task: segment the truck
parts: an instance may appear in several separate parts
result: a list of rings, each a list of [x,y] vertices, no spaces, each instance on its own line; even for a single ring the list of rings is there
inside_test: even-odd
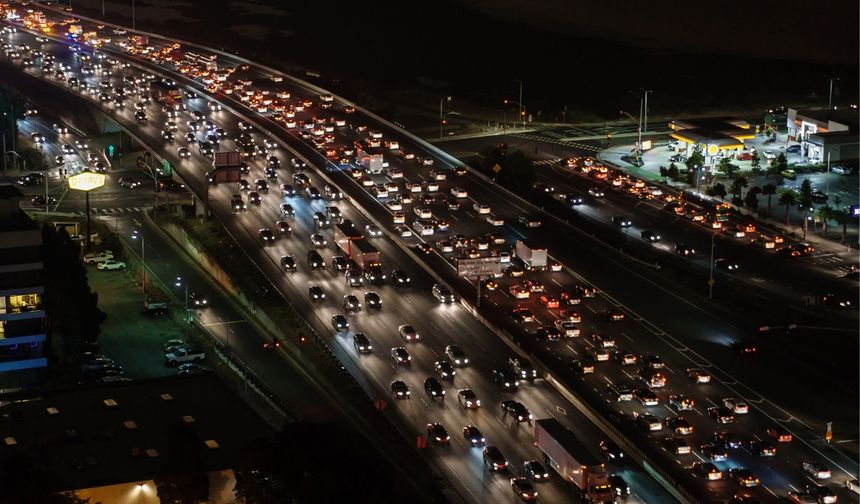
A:
[[[182,94],[180,89],[174,84],[161,80],[157,79],[150,82],[150,93],[153,100],[159,103],[164,103],[170,105],[180,103],[182,99]]]
[[[168,302],[160,302],[149,299],[144,301],[144,313],[150,315],[162,315],[168,312]]]
[[[534,429],[534,443],[543,453],[546,464],[554,470],[564,479],[572,483],[585,501],[596,504],[614,502],[614,496],[605,465],[598,460],[596,456],[589,452],[570,430],[565,428],[556,418],[536,419]]]
[[[526,268],[530,270],[546,270],[548,254],[546,248],[524,240],[518,240],[515,245],[515,254],[523,263]]]
[[[370,174],[379,174],[383,172],[384,168],[384,159],[382,154],[372,154],[363,150],[359,150],[355,160]]]
[[[222,182],[237,183],[241,178],[241,169],[242,157],[241,152],[231,151],[225,152],[215,152],[213,162],[213,170],[207,173],[207,179],[211,185],[217,184]]]
[[[381,271],[381,253],[371,244],[351,224],[335,224],[334,230],[335,244],[342,250],[346,257],[354,261],[362,270],[366,270],[370,266],[378,263]]]
[[[175,366],[190,362],[202,362],[205,358],[205,353],[202,351],[197,349],[185,347],[176,347],[170,352],[165,354],[165,363],[170,366]]]

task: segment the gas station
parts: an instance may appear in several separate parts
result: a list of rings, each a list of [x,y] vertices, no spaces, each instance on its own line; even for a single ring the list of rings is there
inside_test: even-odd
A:
[[[737,118],[726,117],[720,118],[675,120],[669,123],[669,129],[673,131],[669,136],[682,144],[682,149],[678,152],[689,158],[692,153],[697,150],[704,156],[704,165],[713,169],[721,158],[738,154],[745,149],[744,141],[755,138],[755,133],[748,122]]]

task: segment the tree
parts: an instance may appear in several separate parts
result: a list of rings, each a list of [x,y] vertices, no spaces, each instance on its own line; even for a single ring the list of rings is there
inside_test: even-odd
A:
[[[664,179],[668,177],[668,172],[667,168],[661,165],[659,168],[659,173],[662,179],[663,178]]]
[[[833,208],[825,204],[818,208],[816,213],[818,218],[822,223],[822,236],[825,240],[827,237],[827,225],[828,221],[834,217],[836,213]]]
[[[748,190],[744,198],[744,203],[746,207],[750,209],[751,213],[757,211],[758,207],[758,195],[763,191],[758,186],[754,186]]]
[[[787,226],[789,223],[789,213],[790,209],[796,202],[796,194],[792,191],[786,191],[780,195],[779,202],[781,205],[785,206],[785,220]]]
[[[696,149],[688,158],[685,163],[686,167],[692,172],[697,172],[699,168],[703,165],[704,161],[703,155]]]
[[[761,189],[761,193],[767,197],[767,214],[769,218],[771,215],[771,201],[772,197],[776,192],[777,187],[773,184],[769,183],[764,185]]]
[[[500,184],[514,191],[521,191],[525,188],[531,188],[536,179],[536,172],[532,160],[527,157],[523,152],[519,150],[509,153],[498,147],[489,150],[483,161],[483,167],[488,176],[493,177]],[[498,164],[501,169],[497,174],[492,168]]]
[[[733,182],[730,188],[729,192],[734,195],[735,198],[740,198],[744,188],[748,186],[748,180],[742,176],[738,176]]]
[[[719,199],[724,200],[727,193],[726,189],[724,184],[720,183],[717,183],[708,187],[705,192],[708,196],[721,198]]]
[[[813,191],[811,182],[808,178],[803,180],[800,187],[799,191],[798,200],[805,212],[812,204],[813,202]]]
[[[717,167],[718,171],[725,174],[729,179],[733,178],[740,168],[736,165],[733,164],[731,159],[727,157],[723,157],[720,161]]]
[[[667,174],[670,179],[674,181],[677,181],[680,175],[679,170],[675,163],[671,163],[667,171]]]
[[[757,151],[753,151],[751,161],[751,166],[753,170],[760,169],[760,164],[761,160],[760,156]]]
[[[849,216],[848,211],[844,209],[839,209],[837,208],[832,217],[837,223],[842,226],[841,243],[845,243],[847,235],[847,225],[850,219]]]
[[[154,479],[158,497],[163,504],[196,504],[209,500],[209,484],[208,475],[203,462],[202,450],[203,444],[193,431],[186,426],[182,425],[172,428],[166,435],[163,451],[163,464],[160,473]]]
[[[50,338],[55,338],[62,342],[61,346],[54,348],[55,353],[63,357],[76,355],[80,350],[82,343],[91,343],[96,341],[100,332],[100,326],[106,316],[98,307],[98,298],[96,293],[92,292],[88,284],[87,273],[80,259],[80,246],[71,240],[68,234],[63,230],[58,231],[53,225],[46,223],[43,227],[43,258],[45,278],[45,290],[43,301],[46,310],[50,315],[47,319],[47,332]]]

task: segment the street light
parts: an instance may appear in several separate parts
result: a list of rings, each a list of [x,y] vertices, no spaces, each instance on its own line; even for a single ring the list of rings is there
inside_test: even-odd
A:
[[[89,195],[90,191],[103,186],[105,182],[105,175],[99,173],[83,172],[68,178],[69,188],[84,191],[86,195],[86,229],[85,250],[89,252],[91,239],[90,228],[90,212]]]
[[[452,100],[452,96],[448,96],[440,98],[439,111],[440,116],[439,119],[439,139],[442,140],[443,136],[443,127],[444,121],[443,106],[445,99],[450,103]]]
[[[145,251],[145,238],[142,232],[138,229],[134,229],[131,237],[133,241],[134,240],[140,239],[141,243],[141,251],[142,273],[142,291],[145,298],[146,294],[146,274]]]
[[[515,82],[518,82],[519,86],[519,102],[517,103],[520,107],[519,112],[520,117],[522,121],[522,128],[525,129],[525,107],[522,105],[523,101],[523,84],[522,80],[518,79],[514,79]]]
[[[183,278],[177,275],[175,282],[175,287],[184,287],[184,293],[186,318],[186,322],[190,322],[190,318],[188,302],[188,289],[187,282],[183,282]]]
[[[642,125],[642,117],[641,115],[642,109],[640,105],[640,116],[638,120],[638,126],[637,130],[638,134],[637,142],[635,151],[637,160],[641,157],[641,153]],[[637,119],[627,112],[622,110],[621,109],[620,113],[629,117],[634,121],[637,121]]]

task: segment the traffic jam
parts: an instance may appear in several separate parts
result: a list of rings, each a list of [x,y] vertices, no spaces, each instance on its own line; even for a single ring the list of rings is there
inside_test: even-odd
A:
[[[187,91],[175,94],[178,84],[145,74],[105,54],[78,48],[79,68],[62,68],[63,78],[45,69],[46,55],[31,51],[27,58],[43,77],[63,81],[106,106],[133,113],[139,124],[157,127],[165,144],[181,158],[210,160],[205,178],[227,198],[238,219],[253,209],[271,223],[260,227],[257,234],[261,247],[288,240],[292,254],[274,254],[286,275],[300,270],[312,279],[320,269],[345,278],[330,324],[337,335],[349,335],[356,354],[386,355],[396,366],[416,368],[410,349],[429,340],[408,323],[396,326],[399,346],[377,349],[373,330],[356,331],[362,324],[357,314],[382,307],[386,300],[373,290],[376,284],[408,289],[418,272],[389,267],[373,243],[386,236],[411,252],[451,285],[457,284],[457,263],[463,259],[498,258],[500,275],[480,279],[481,312],[489,314],[503,330],[527,339],[542,362],[562,367],[619,414],[620,422],[642,431],[659,451],[718,498],[787,496],[799,502],[808,495],[820,502],[836,502],[834,491],[830,469],[811,447],[797,442],[790,430],[756,407],[759,402],[739,397],[707,361],[686,354],[658,336],[638,317],[554,259],[546,246],[529,240],[530,232],[543,225],[542,218],[513,206],[494,208],[476,198],[469,190],[475,183],[465,168],[448,168],[407,140],[366,124],[357,110],[327,94],[301,97],[277,79],[260,80],[258,70],[242,65],[222,67],[215,58],[196,54],[185,58],[180,46],[158,49],[133,35],[118,34],[131,57],[140,57],[197,81],[203,90],[229,100],[281,129],[276,133],[315,150],[327,179],[340,181],[340,186],[323,181],[305,161],[279,151],[279,142],[221,110],[221,103]],[[497,405],[484,404],[472,389],[453,387],[456,370],[467,366],[468,356],[454,343],[439,347],[431,376],[421,381],[427,397],[455,396],[464,411],[493,407],[499,416],[530,424],[537,419],[525,403],[508,399]],[[640,197],[664,202],[667,210],[713,229],[727,228],[737,237],[721,204],[681,202],[581,158],[571,163],[584,174]],[[504,459],[474,424],[448,425],[433,420],[426,427],[427,438],[439,445],[449,444],[451,432],[461,429],[470,447],[481,447],[483,464],[493,471]],[[493,369],[480,370],[484,380],[504,392],[516,392],[520,385],[541,380],[541,372],[526,359],[514,358]],[[511,487],[524,501],[538,497],[534,486],[546,471],[537,461],[525,461],[526,478],[511,478]],[[361,225],[343,216],[359,217],[348,201],[374,201],[373,215],[385,215],[388,220]],[[754,363],[758,348],[742,340],[725,341],[726,350]],[[624,452],[606,439],[589,440],[612,465]],[[440,283],[424,294],[440,303],[455,302],[456,294]],[[325,288],[313,281],[301,286],[313,301],[327,303]],[[390,383],[393,398],[406,398],[413,394],[405,379]],[[765,249],[776,249],[779,237],[757,233],[755,239]],[[223,169],[217,162],[235,163],[236,172]],[[215,153],[239,152],[232,161]],[[186,109],[194,101],[204,112]],[[165,116],[164,126],[155,125],[158,116]]]

